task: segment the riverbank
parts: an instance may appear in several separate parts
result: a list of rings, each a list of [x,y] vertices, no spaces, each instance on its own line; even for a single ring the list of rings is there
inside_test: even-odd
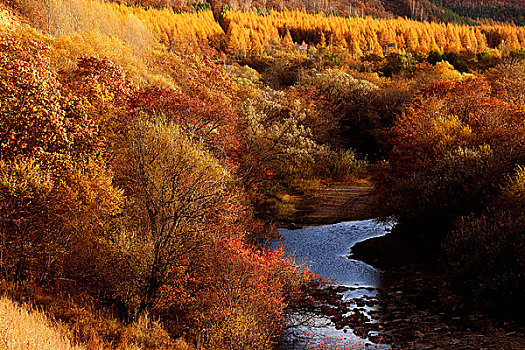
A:
[[[416,246],[395,231],[382,237],[373,238],[356,244],[352,249],[351,257],[365,262],[383,270],[385,278],[384,284],[377,295],[378,302],[383,312],[381,323],[385,330],[390,330],[385,336],[385,342],[392,345],[393,349],[473,349],[500,349],[504,350],[525,349],[525,334],[522,322],[514,321],[510,314],[516,310],[494,309],[493,305],[497,304],[496,300],[488,301],[488,305],[481,305],[456,292],[449,282],[449,277],[443,268],[432,262],[437,261],[436,248]]]
[[[385,236],[370,239],[356,244],[352,249],[351,257],[365,262],[382,270],[385,277],[384,283],[377,296],[378,302],[382,309],[381,326],[389,332],[383,333],[384,341],[396,349],[436,349],[464,350],[485,349],[500,349],[504,350],[525,349],[525,334],[523,325],[508,315],[515,310],[495,310],[487,305],[481,305],[455,292],[445,271],[432,261],[437,260],[431,247],[417,247],[399,234],[391,233]],[[496,304],[496,300],[489,303]]]
[[[334,182],[321,189],[301,195],[291,196],[287,196],[286,200],[288,204],[294,207],[293,215],[289,220],[281,222],[279,226],[288,227],[297,227],[313,225],[325,225],[348,221],[360,220],[364,220],[373,218],[373,185],[367,180],[362,179],[350,184]]]
[[[516,322],[503,319],[497,319],[475,307],[461,296],[454,293],[442,274],[405,266],[385,271],[386,280],[384,286],[379,291],[377,298],[383,312],[381,322],[384,329],[391,331],[386,333],[384,341],[391,345],[393,349],[455,349],[496,349],[509,350],[525,348],[525,337],[522,325]]]

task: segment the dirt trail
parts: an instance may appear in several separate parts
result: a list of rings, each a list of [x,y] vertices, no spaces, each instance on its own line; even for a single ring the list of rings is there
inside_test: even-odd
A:
[[[371,208],[374,199],[372,193],[373,187],[368,181],[351,185],[339,183],[331,184],[329,188],[322,189],[312,194],[294,197],[294,200],[297,210],[295,214],[295,222],[298,224],[312,225],[337,223],[343,221],[368,219],[373,217]]]

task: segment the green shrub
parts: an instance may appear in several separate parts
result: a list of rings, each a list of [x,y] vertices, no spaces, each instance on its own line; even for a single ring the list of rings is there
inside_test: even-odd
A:
[[[329,147],[318,142],[312,129],[305,124],[311,119],[315,112],[302,104],[300,99],[281,91],[276,91],[269,88],[261,89],[253,98],[246,99],[243,108],[243,113],[246,118],[246,140],[249,151],[245,153],[243,168],[250,169],[264,168],[267,176],[288,180],[299,177],[308,178],[316,175],[326,168],[331,152]]]
[[[261,75],[255,70],[246,65],[243,66],[231,65],[226,68],[226,70],[230,78],[238,84],[241,85],[257,84],[260,83]]]
[[[415,67],[418,62],[411,53],[403,54],[399,54],[395,53],[388,56],[382,70],[385,75],[390,77],[397,74],[409,74],[414,73]]]

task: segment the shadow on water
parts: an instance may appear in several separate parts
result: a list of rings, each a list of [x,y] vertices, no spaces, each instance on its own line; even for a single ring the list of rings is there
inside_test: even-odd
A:
[[[313,226],[295,230],[283,229],[279,230],[284,244],[288,249],[290,254],[298,264],[306,263],[313,272],[332,282],[325,288],[338,298],[337,303],[340,315],[331,316],[321,312],[298,311],[288,315],[286,329],[282,344],[282,350],[319,349],[391,349],[388,345],[375,343],[377,335],[376,327],[367,327],[371,331],[357,332],[342,321],[350,320],[377,326],[380,310],[375,299],[378,289],[381,285],[381,272],[364,262],[348,258],[351,252],[351,247],[358,242],[371,238],[381,236],[389,232],[393,225],[389,223],[380,223],[374,220],[363,220],[320,226]],[[334,309],[331,305],[326,305],[324,309]]]

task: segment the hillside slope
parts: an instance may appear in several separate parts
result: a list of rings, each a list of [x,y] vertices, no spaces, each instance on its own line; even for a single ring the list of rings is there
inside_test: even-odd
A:
[[[509,0],[489,1],[491,2],[476,0],[465,1],[451,0],[446,0],[442,2],[448,9],[461,16],[476,19],[486,19],[498,21],[514,22],[519,25],[525,25],[525,1],[521,0],[513,1]]]
[[[250,8],[265,9],[305,8],[309,12],[316,13],[321,11],[352,16],[363,16],[368,15],[389,18],[398,16],[421,20],[429,20],[441,22],[455,22],[472,24],[477,19],[490,19],[499,21],[514,22],[518,24],[524,24],[525,0],[497,0],[493,1],[471,0],[467,1],[451,0],[374,0],[370,1],[354,0],[331,0],[325,1],[315,0],[204,0],[202,4],[186,2],[179,0],[134,0],[130,1],[112,0],[121,3],[132,3],[136,5],[158,7],[171,7],[181,10],[185,10],[192,6],[196,8],[209,5],[220,13],[220,9],[224,6],[237,10],[241,9],[246,10]]]

